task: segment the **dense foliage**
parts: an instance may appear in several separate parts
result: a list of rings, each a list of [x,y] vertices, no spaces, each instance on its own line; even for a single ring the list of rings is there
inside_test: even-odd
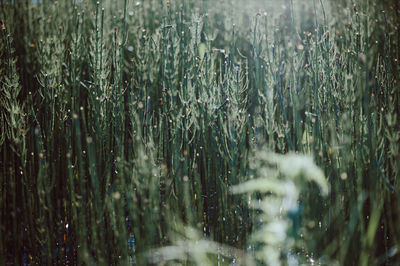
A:
[[[343,265],[400,265],[400,87],[399,82],[400,54],[400,5],[397,1],[303,0],[260,1],[252,0],[177,0],[115,1],[109,0],[3,1],[0,6],[0,264],[56,264],[79,265],[174,264],[192,265],[237,264],[298,265],[302,264]]]

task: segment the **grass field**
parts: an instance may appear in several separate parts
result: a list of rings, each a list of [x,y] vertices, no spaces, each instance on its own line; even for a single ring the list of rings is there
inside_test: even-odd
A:
[[[380,1],[320,0],[210,0],[82,1],[74,0],[0,1],[0,265],[320,265],[400,265],[400,4],[395,0]]]

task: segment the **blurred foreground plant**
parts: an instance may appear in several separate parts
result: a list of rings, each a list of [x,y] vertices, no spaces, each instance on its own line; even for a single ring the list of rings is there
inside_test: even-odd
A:
[[[327,196],[329,188],[328,184],[321,169],[316,166],[310,156],[302,155],[291,153],[283,155],[267,152],[264,148],[255,152],[253,156],[250,160],[250,170],[252,179],[244,183],[232,187],[232,192],[236,194],[245,193],[249,193],[249,201],[251,198],[250,193],[258,192],[262,194],[260,198],[251,200],[251,206],[260,211],[259,217],[260,225],[254,232],[252,236],[252,241],[256,246],[256,257],[260,262],[264,262],[268,265],[281,265],[286,263],[290,259],[297,259],[293,250],[296,245],[297,232],[292,231],[296,225],[296,218],[293,214],[300,216],[299,196],[309,182],[313,182],[317,184],[320,190],[322,196]]]

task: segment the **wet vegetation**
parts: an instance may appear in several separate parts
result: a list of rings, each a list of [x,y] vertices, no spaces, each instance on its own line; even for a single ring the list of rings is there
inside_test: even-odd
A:
[[[386,1],[287,0],[275,1],[204,0],[88,1],[67,0],[51,1],[2,1],[0,9],[0,265],[129,265],[400,265],[400,110],[399,62],[400,58],[400,5],[396,0]]]

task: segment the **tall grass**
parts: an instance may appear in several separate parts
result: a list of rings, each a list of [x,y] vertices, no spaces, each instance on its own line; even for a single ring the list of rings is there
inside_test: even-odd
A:
[[[0,148],[0,264],[169,264],[284,264],[395,265],[400,263],[399,196],[400,151],[399,76],[399,4],[395,1],[372,3],[365,1],[246,1],[167,1],[61,1],[1,1],[0,8]]]

